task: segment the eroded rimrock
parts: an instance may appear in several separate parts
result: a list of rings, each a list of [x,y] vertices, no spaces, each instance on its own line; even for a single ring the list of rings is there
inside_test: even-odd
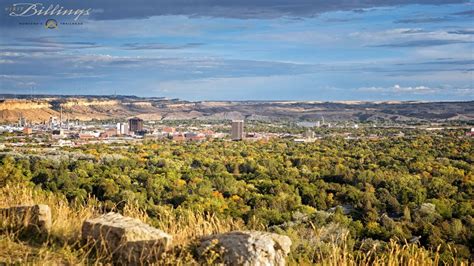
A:
[[[202,240],[198,250],[203,256],[209,255],[209,251],[213,251],[221,256],[217,259],[227,265],[265,266],[276,265],[285,265],[285,259],[289,252],[292,243],[289,237],[273,233],[254,231],[236,231],[232,232],[204,237]]]
[[[123,216],[112,212],[96,218],[87,220],[83,223],[82,230],[82,238],[97,244],[97,248],[104,248],[108,253],[112,255],[114,259],[122,263],[129,264],[137,264],[153,262],[159,259],[161,254],[170,248],[172,237],[164,232],[148,225],[137,219]]]
[[[31,234],[48,234],[51,228],[52,221],[51,218],[51,211],[48,205],[38,204],[36,205],[29,205],[15,206],[7,208],[0,208],[0,220],[1,228],[17,230]]]

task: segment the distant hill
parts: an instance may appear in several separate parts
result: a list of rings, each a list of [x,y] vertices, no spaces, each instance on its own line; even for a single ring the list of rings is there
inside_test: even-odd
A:
[[[122,119],[137,116],[147,120],[173,120],[188,119],[211,120],[236,119],[243,118],[257,120],[301,120],[310,121],[319,120],[323,117],[328,121],[426,121],[441,122],[454,120],[459,121],[474,121],[474,101],[455,102],[372,102],[352,101],[348,102],[284,101],[204,101],[194,102],[156,97],[144,98],[133,96],[66,96],[48,95],[36,96],[32,99],[28,96],[0,95],[0,123],[15,122],[21,117],[25,117],[28,121],[41,122],[48,121],[50,116],[59,117],[62,109],[63,118],[66,119],[87,121],[94,120]]]

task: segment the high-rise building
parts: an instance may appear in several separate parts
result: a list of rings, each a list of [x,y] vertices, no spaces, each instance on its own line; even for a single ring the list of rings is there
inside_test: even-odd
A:
[[[129,119],[129,132],[133,133],[137,133],[138,132],[143,131],[143,120],[139,118],[136,117],[134,118]]]
[[[116,126],[116,134],[119,135],[128,135],[128,131],[129,127],[127,123],[117,123]]]
[[[315,135],[313,131],[308,129],[309,130],[307,130],[303,133],[303,137],[305,138],[309,138],[311,139],[315,137]]]
[[[232,125],[231,136],[232,140],[242,140],[244,137],[244,121],[242,120],[234,120],[232,121]]]
[[[129,125],[127,123],[123,123],[122,125],[121,123],[121,134],[124,135],[128,135],[129,133]]]

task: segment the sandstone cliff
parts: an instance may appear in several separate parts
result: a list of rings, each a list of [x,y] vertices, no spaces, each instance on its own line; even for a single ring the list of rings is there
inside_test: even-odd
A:
[[[97,120],[125,119],[134,116],[139,116],[146,120],[171,120],[192,119],[209,120],[248,119],[269,120],[276,119],[314,121],[324,118],[328,121],[391,121],[395,122],[416,121],[432,121],[436,122],[451,121],[474,121],[474,115],[473,102],[323,102],[311,101],[303,102],[289,101],[285,102],[251,101],[234,102],[230,101],[214,102],[192,102],[175,99],[153,98],[142,98],[131,96],[83,96],[79,97],[59,96],[49,96],[34,100],[26,99],[9,99],[0,101],[0,123],[15,122],[21,117],[36,123],[48,121],[51,116],[59,117],[62,110],[63,119],[86,121]]]

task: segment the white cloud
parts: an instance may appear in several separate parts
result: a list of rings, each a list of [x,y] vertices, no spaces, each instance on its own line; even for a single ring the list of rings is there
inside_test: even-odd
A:
[[[439,90],[435,88],[430,88],[425,86],[407,87],[403,87],[397,84],[393,86],[393,90],[396,92],[408,92],[423,93],[427,93],[437,91],[435,90]]]
[[[418,42],[436,41],[467,42],[472,42],[472,37],[466,34],[457,34],[444,30],[429,31],[418,28],[398,28],[379,31],[371,31],[353,32],[348,36],[361,42],[366,45],[382,45],[402,43],[410,43],[414,46],[418,46]]]
[[[371,92],[384,94],[411,95],[416,95],[439,94],[444,94],[449,93],[455,95],[468,95],[474,93],[474,88],[470,87],[460,87],[446,86],[432,87],[423,85],[415,86],[402,86],[398,84],[393,85],[395,86],[387,87],[379,87],[375,86],[369,87],[362,87],[357,89],[358,91],[363,92]]]

